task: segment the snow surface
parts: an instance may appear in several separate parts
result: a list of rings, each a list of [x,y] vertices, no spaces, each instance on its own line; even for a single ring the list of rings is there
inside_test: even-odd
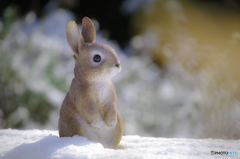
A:
[[[59,158],[73,159],[90,158],[106,159],[109,158],[185,158],[199,158],[203,159],[212,158],[239,158],[239,155],[218,155],[212,156],[209,151],[236,151],[240,153],[240,140],[203,139],[196,139],[160,138],[133,136],[123,136],[122,140],[120,144],[126,148],[123,150],[119,150],[105,149],[101,144],[92,142],[86,138],[77,136],[69,137],[59,138],[58,131],[40,130],[22,130],[4,129],[0,131],[0,158],[5,159],[36,159]]]

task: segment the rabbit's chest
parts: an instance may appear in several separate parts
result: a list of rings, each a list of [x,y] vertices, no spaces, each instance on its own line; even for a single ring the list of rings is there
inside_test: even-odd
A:
[[[90,94],[95,102],[96,104],[105,105],[110,99],[111,101],[111,95],[112,95],[111,91],[107,85],[103,84],[98,84],[100,85],[96,85],[92,87],[92,90]]]
[[[99,87],[97,87],[95,91],[95,98],[96,96],[95,101],[98,103],[103,104],[107,103],[107,102],[110,98],[111,94],[109,90],[110,89],[105,88],[107,87],[101,86]]]

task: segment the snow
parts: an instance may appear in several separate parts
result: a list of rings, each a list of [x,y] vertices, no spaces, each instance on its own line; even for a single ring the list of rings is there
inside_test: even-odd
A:
[[[5,159],[12,159],[16,158],[21,159],[34,159],[61,158],[73,159],[80,158],[99,158],[97,159],[105,158],[161,158],[200,158],[238,158],[240,154],[234,155],[211,155],[209,151],[234,151],[240,153],[240,140],[205,139],[162,138],[142,137],[136,135],[132,136],[123,136],[122,140],[120,144],[126,148],[123,150],[118,150],[106,149],[99,143],[95,143],[88,140],[87,138],[78,136],[59,138],[58,131],[40,130],[22,130],[4,129],[0,131],[0,158]]]

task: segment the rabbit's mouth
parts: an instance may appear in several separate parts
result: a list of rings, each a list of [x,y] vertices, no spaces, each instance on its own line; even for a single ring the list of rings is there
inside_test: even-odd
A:
[[[114,77],[116,75],[120,72],[122,68],[120,64],[119,64],[117,68],[116,64],[114,68],[113,66],[109,71],[110,72],[106,72],[107,77],[110,78]]]
[[[122,69],[121,65],[118,69],[118,72],[116,73],[120,73]]]
[[[117,73],[121,72],[122,68],[120,63],[117,63],[115,66],[118,68]]]

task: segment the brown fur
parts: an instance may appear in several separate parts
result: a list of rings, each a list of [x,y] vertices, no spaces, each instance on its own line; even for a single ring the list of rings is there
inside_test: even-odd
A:
[[[113,86],[110,79],[121,71],[121,66],[115,51],[109,46],[95,42],[95,29],[90,19],[84,17],[82,23],[83,27],[82,34],[79,30],[77,24],[73,21],[68,21],[66,30],[68,43],[74,53],[75,64],[74,73],[75,77],[72,81],[70,89],[64,100],[60,111],[59,126],[59,136],[62,137],[77,135],[87,137],[90,141],[99,142],[106,148],[123,148],[122,146],[118,145],[121,141],[123,130],[123,125],[122,120],[116,106],[117,97]],[[96,53],[97,54],[101,55],[101,61],[96,63],[92,60]]]

